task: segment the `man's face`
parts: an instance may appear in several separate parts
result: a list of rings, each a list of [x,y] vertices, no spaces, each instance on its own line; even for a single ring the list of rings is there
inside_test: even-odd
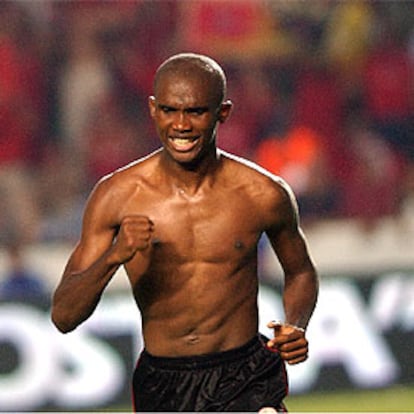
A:
[[[204,78],[192,76],[182,76],[175,74],[165,74],[158,82],[155,97],[150,97],[149,102],[150,112],[156,126],[160,139],[165,150],[176,162],[183,164],[193,163],[203,158],[207,154],[215,150],[216,131],[218,122],[224,122],[229,115],[231,103],[219,104],[214,88],[214,82],[205,75]]]

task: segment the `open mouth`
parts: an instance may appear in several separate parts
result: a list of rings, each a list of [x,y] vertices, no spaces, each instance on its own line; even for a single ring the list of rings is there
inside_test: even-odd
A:
[[[173,147],[176,151],[185,152],[187,152],[193,149],[196,145],[198,141],[199,136],[193,137],[179,137],[169,136],[169,141]]]

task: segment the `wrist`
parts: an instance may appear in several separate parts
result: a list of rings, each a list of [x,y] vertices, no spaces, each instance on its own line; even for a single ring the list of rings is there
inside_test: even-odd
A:
[[[293,324],[288,324],[286,325],[290,326],[296,330],[298,330],[304,333],[306,329],[303,327]]]
[[[114,246],[112,246],[107,253],[106,260],[106,264],[110,267],[118,267],[122,265],[123,263],[122,259],[118,253],[117,252]]]

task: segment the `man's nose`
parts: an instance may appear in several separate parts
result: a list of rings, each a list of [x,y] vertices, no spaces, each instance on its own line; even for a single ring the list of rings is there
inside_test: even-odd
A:
[[[188,114],[183,111],[177,111],[176,117],[174,118],[173,127],[175,130],[180,131],[184,131],[191,130],[191,124],[189,119]]]

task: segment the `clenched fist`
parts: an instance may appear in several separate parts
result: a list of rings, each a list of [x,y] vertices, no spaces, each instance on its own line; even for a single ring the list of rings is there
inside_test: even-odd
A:
[[[114,243],[114,252],[117,256],[120,263],[125,263],[132,259],[136,252],[146,250],[150,245],[154,224],[147,216],[139,215],[129,215],[122,219],[118,233]]]
[[[305,336],[305,329],[292,325],[280,322],[272,321],[267,324],[268,328],[274,329],[274,338],[270,339],[267,344],[268,347],[278,350],[281,356],[288,364],[293,365],[305,361],[308,356],[308,342]]]

